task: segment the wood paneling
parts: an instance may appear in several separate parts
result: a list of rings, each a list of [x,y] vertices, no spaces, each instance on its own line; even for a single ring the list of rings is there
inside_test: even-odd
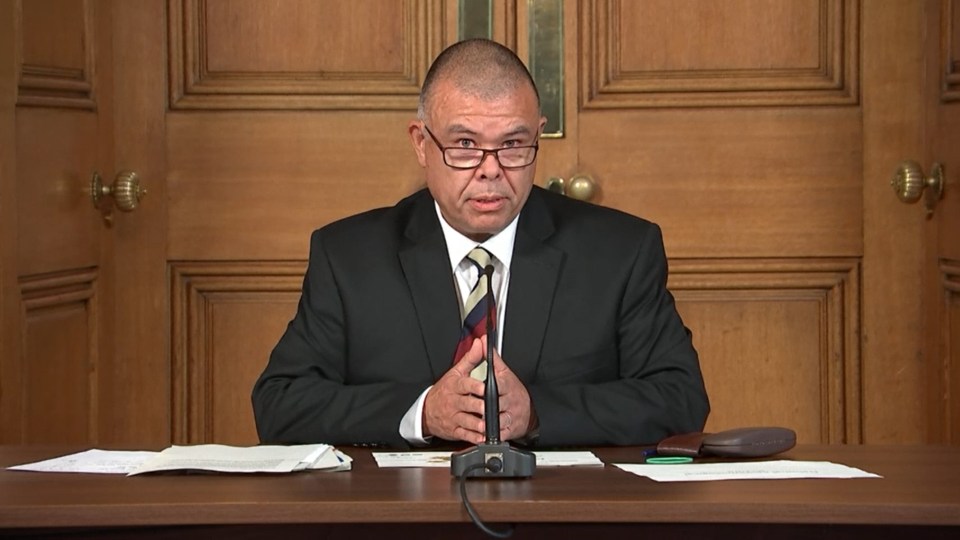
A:
[[[930,28],[921,17],[956,3],[819,0],[643,1],[568,0],[564,4],[567,132],[564,139],[543,141],[538,178],[590,173],[601,187],[597,202],[649,218],[662,225],[673,272],[670,283],[700,351],[714,406],[710,429],[755,423],[792,425],[807,442],[916,442],[924,438],[930,388],[955,389],[954,372],[937,365],[937,384],[926,386],[929,368],[921,354],[923,318],[913,287],[928,268],[919,262],[929,239],[923,216],[894,200],[888,178],[900,158],[924,159],[930,85],[920,61]],[[141,275],[149,282],[145,297],[124,291],[116,316],[139,329],[125,340],[112,373],[116,402],[142,404],[136,413],[115,412],[118,437],[136,441],[253,442],[248,389],[294,309],[310,231],[337,218],[393,202],[421,186],[421,175],[406,138],[406,124],[415,115],[415,89],[429,59],[452,37],[457,2],[278,2],[173,0],[141,10],[117,3],[118,55],[128,77],[116,85],[128,125],[118,116],[119,169],[148,163],[146,220],[118,228],[117,285],[134,292]],[[527,54],[526,2],[495,1],[495,34]],[[155,340],[170,325],[169,355]],[[362,34],[358,50],[343,53]],[[956,399],[938,408],[955,412]],[[954,40],[943,49],[956,58]]]
[[[19,109],[17,116],[18,162],[17,181],[19,272],[22,276],[46,273],[66,268],[90,267],[98,264],[98,249],[101,224],[90,198],[90,174],[97,169],[98,149],[98,118],[88,112],[39,108]]]
[[[960,0],[941,0],[941,30],[942,58],[941,63],[943,67],[942,82],[942,100],[947,101],[955,101],[960,100]]]
[[[942,372],[938,379],[944,383],[942,388],[931,388],[935,395],[942,396],[942,400],[938,400],[943,408],[942,416],[945,420],[945,425],[940,428],[947,434],[947,441],[956,444],[960,443],[960,340],[960,290],[960,261],[944,261],[941,266],[943,289],[943,302],[942,362],[940,366]]]
[[[737,0],[721,2],[706,0],[650,0],[639,2],[589,0],[581,3],[581,18],[592,23],[581,28],[582,62],[580,99],[583,108],[618,108],[692,106],[823,105],[853,105],[859,101],[858,84],[859,3],[855,0]]]
[[[661,226],[671,264],[670,286],[698,349],[712,405],[708,431],[757,424],[790,426],[807,442],[849,443],[862,441],[860,317],[863,240],[863,133],[860,99],[860,4],[856,1],[657,1],[634,2],[589,0],[579,4],[580,65],[579,166],[601,186],[595,202],[650,219]]]
[[[411,112],[364,114],[343,112],[296,116],[286,113],[200,113],[169,115],[168,120],[169,258],[187,260],[232,259],[275,260],[305,259],[310,231],[324,224],[373,207],[390,205],[422,186],[422,175],[406,133],[407,122],[415,115]]]
[[[257,444],[250,397],[254,382],[265,366],[270,353],[295,311],[305,268],[304,263],[184,263],[172,264],[173,349],[173,442],[180,444],[206,443],[239,444]]]
[[[854,256],[862,253],[862,187],[859,112],[854,108],[732,109],[673,111],[636,110],[628,111],[595,111],[580,115],[581,139],[579,143],[581,170],[592,174],[602,190],[596,202],[653,220],[663,227],[668,255],[679,258],[712,257]]]
[[[96,440],[97,387],[96,380],[98,352],[97,348],[96,273],[93,269],[75,272],[29,278],[21,280],[22,296],[22,348],[20,358],[4,358],[3,373],[10,375],[3,380],[4,405],[12,407],[10,417],[16,418],[17,424],[5,426],[3,440],[14,443],[91,443]]]
[[[4,313],[16,314],[16,321],[4,320],[4,337],[16,334],[17,346],[4,346],[0,366],[0,418],[0,440],[32,443],[49,442],[93,444],[98,438],[99,374],[102,337],[111,335],[100,307],[105,288],[99,268],[102,243],[102,222],[90,199],[91,173],[112,165],[109,106],[112,89],[110,54],[109,3],[93,0],[43,0],[10,2],[3,7],[15,13],[16,68],[4,74],[17,82],[16,109],[7,126],[15,130],[11,176],[4,179],[14,195],[4,206],[11,212],[13,226],[1,239],[14,247],[3,251],[6,293],[2,298]]]
[[[20,291],[17,273],[17,248],[16,154],[15,104],[18,91],[16,78],[11,75],[16,73],[19,59],[17,53],[17,29],[14,3],[0,3],[0,360],[20,357]],[[19,419],[9,411],[7,396],[0,392],[0,440],[7,440],[7,426],[18,425]],[[0,370],[0,388],[7,384],[8,374]]]
[[[87,1],[55,0],[18,0],[21,22],[19,37],[22,62],[19,71],[19,88],[18,105],[95,109],[93,75],[93,4]]]
[[[706,431],[717,431],[751,424],[787,426],[795,430],[801,443],[854,443],[860,441],[859,269],[857,259],[733,260],[671,260],[670,286],[686,325],[691,329],[700,357],[712,409]]]
[[[945,172],[944,195],[937,205],[932,219],[939,227],[934,260],[939,263],[938,284],[931,289],[942,298],[942,304],[934,302],[934,317],[925,326],[939,331],[940,335],[933,331],[930,349],[934,351],[931,365],[935,370],[931,392],[935,407],[934,418],[944,420],[937,424],[935,433],[942,434],[937,440],[960,445],[960,234],[960,137],[960,0],[942,0],[940,13],[942,33],[940,45],[942,61],[937,66],[942,84],[942,93],[929,117],[938,125],[929,162],[943,163]]]
[[[266,5],[251,0],[169,0],[170,102],[173,109],[333,109],[390,110],[416,108],[419,85],[433,57],[438,53],[445,22],[443,4],[426,0],[380,1],[294,0]]]
[[[129,169],[137,172],[148,193],[134,213],[116,216],[114,227],[108,231],[110,253],[105,254],[101,273],[113,284],[110,305],[119,331],[112,333],[110,341],[116,351],[101,371],[103,403],[124,405],[101,408],[99,435],[104,445],[152,448],[162,448],[171,442],[169,277],[166,260],[167,210],[166,155],[161,149],[165,148],[165,117],[167,109],[165,1],[153,0],[149,2],[113,2],[113,41],[119,45],[112,52],[115,79],[123,83],[116,85],[111,111],[116,120],[113,135],[117,143],[115,161],[117,170]]]

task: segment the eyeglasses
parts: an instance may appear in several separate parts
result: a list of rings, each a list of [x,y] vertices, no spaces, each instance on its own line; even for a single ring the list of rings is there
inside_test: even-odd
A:
[[[487,154],[493,154],[502,169],[519,169],[531,165],[535,160],[538,149],[538,144],[523,146],[506,147],[497,149],[467,148],[453,147],[444,147],[424,123],[424,128],[433,140],[442,153],[445,164],[451,168],[464,170],[476,168],[481,165]]]

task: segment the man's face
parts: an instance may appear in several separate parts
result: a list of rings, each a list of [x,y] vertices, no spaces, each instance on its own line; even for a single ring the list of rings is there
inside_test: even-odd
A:
[[[539,116],[535,93],[530,87],[523,86],[491,101],[459,92],[448,81],[438,81],[424,122],[414,121],[407,127],[420,164],[425,169],[427,186],[447,222],[455,229],[473,240],[482,241],[503,229],[518,215],[532,188],[535,174],[535,162],[520,169],[504,169],[493,154],[486,154],[480,165],[473,169],[459,170],[446,165],[441,150],[427,132],[428,127],[442,147],[495,149],[536,144],[546,119]]]

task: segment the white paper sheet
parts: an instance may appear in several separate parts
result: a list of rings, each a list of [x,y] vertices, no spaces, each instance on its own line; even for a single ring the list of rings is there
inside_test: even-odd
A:
[[[373,456],[380,468],[403,467],[450,467],[450,457],[453,452],[445,451],[424,451],[422,452],[373,452]],[[590,451],[541,451],[535,453],[537,467],[564,466],[601,466],[604,464]]]
[[[182,470],[197,470],[234,473],[284,473],[308,469],[322,469],[332,467],[339,467],[341,463],[331,446],[323,444],[280,446],[270,445],[247,447],[207,444],[208,445],[174,446],[166,449],[145,462],[129,475],[134,475],[152,472]]]
[[[157,471],[200,470],[219,472],[244,473],[262,472],[279,473],[307,470],[320,470],[329,472],[351,470],[353,459],[333,447],[323,444],[309,445],[236,447],[219,445],[172,446],[161,452],[143,451],[109,451],[94,449],[38,462],[9,467],[8,470],[51,472],[118,474],[134,475]]]
[[[613,464],[622,470],[660,482],[703,481],[742,479],[834,478],[881,478],[881,476],[841,464],[819,461],[802,461],[778,460],[771,461],[671,464]]]
[[[127,474],[139,467],[141,463],[159,453],[150,451],[107,451],[95,449],[85,451],[38,462],[8,467],[9,470],[45,472],[63,472],[113,474]]]

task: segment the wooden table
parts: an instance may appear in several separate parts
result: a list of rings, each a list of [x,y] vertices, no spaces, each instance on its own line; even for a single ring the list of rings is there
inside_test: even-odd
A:
[[[540,468],[531,480],[470,480],[468,486],[469,497],[486,523],[516,523],[514,538],[559,538],[597,534],[598,538],[655,534],[660,537],[827,538],[960,538],[960,448],[923,446],[800,446],[778,458],[835,461],[882,475],[882,479],[807,479],[660,483],[624,472],[616,467]],[[168,474],[131,477],[108,475],[0,471],[0,535],[67,534],[79,537],[208,537],[221,534],[233,537],[333,538],[400,537],[435,538],[483,538],[464,511],[456,482],[446,468],[414,469],[379,469],[367,449],[342,448],[355,459],[353,471],[338,473],[306,472],[283,475]],[[68,454],[82,449],[59,447],[0,447],[0,463],[3,467]],[[600,448],[593,451],[605,463],[641,463],[639,448]]]

